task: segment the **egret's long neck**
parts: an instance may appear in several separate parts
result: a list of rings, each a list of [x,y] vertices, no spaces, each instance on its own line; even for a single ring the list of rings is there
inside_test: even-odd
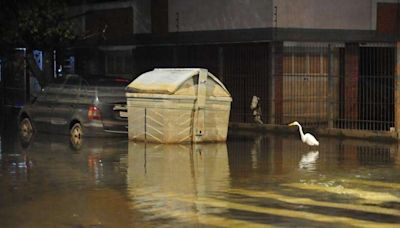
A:
[[[303,141],[304,143],[305,138],[304,140],[304,135],[301,125],[298,125],[299,130],[302,142]]]

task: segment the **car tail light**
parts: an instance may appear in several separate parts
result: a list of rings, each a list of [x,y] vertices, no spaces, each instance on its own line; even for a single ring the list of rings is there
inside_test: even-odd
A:
[[[91,120],[101,120],[101,116],[100,109],[95,106],[90,106],[88,112],[88,119]]]

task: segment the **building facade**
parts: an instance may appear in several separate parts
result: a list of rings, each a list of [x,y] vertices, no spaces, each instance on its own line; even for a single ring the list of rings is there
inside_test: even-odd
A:
[[[398,46],[400,26],[400,5],[398,0],[296,0],[223,0],[219,1],[205,0],[134,0],[130,1],[86,1],[71,8],[71,15],[83,15],[75,19],[77,34],[84,34],[81,42],[71,49],[70,54],[76,58],[74,72],[123,76],[133,79],[142,73],[157,67],[205,67],[220,78],[231,92],[233,99],[231,115],[231,122],[254,122],[249,106],[253,95],[260,97],[263,122],[271,124],[285,124],[295,119],[309,126],[389,131],[396,126],[396,96],[395,91],[398,60]]]

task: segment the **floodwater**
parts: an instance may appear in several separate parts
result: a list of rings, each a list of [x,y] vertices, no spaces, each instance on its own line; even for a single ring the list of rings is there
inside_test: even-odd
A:
[[[79,149],[70,145],[68,137],[42,134],[36,134],[30,143],[21,143],[17,136],[15,126],[6,121],[1,138],[0,169],[0,227],[204,227],[354,227],[394,227],[400,223],[400,153],[398,144],[328,138],[320,138],[321,147],[311,150],[300,142],[298,135],[252,134],[241,132],[230,133],[228,143],[193,145],[160,145],[129,142],[126,138],[103,138],[83,140]]]

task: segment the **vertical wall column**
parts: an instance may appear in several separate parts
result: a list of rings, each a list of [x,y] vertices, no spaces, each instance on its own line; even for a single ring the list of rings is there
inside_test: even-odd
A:
[[[344,97],[345,105],[344,103],[345,114],[345,118],[349,120],[358,120],[358,92],[359,70],[359,48],[358,43],[346,43],[345,48],[345,74],[344,87],[344,91],[345,99]]]
[[[395,76],[395,88],[394,92],[395,104],[394,110],[395,108],[395,117],[394,119],[395,123],[394,123],[396,131],[398,132],[398,138],[400,138],[400,41],[397,41],[396,46],[396,53]]]
[[[270,82],[268,83],[270,87],[269,92],[270,92],[269,97],[270,97],[269,106],[269,119],[268,123],[273,124],[282,124],[283,114],[283,42],[271,42],[270,53],[270,76],[269,78]]]

